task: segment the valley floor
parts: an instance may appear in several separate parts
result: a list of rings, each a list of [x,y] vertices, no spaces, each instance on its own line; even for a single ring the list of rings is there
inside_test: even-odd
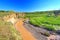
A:
[[[53,37],[52,36],[54,37],[52,34],[51,37],[48,37],[41,34],[41,32],[45,33],[43,32],[49,32],[46,30],[41,28],[35,27],[32,25],[27,22],[29,21],[24,21],[23,17],[22,19],[21,17],[15,24],[15,28],[20,32],[23,40],[48,40],[49,38],[49,40]],[[55,36],[55,38],[56,38],[56,37]],[[60,38],[60,37],[59,36],[59,38]]]

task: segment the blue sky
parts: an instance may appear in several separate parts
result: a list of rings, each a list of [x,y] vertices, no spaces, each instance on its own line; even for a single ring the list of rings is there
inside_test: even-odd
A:
[[[42,11],[51,10],[55,10],[60,9],[60,0],[0,0],[0,10],[12,10],[20,12],[27,12],[38,11]]]

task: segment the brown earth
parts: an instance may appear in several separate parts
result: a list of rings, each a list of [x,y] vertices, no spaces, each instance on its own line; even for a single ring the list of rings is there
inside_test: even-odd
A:
[[[25,20],[21,18],[15,25],[16,29],[20,32],[23,39],[24,40],[36,40],[34,36],[33,38],[33,35],[25,28],[24,27],[23,23],[24,24],[23,20]]]

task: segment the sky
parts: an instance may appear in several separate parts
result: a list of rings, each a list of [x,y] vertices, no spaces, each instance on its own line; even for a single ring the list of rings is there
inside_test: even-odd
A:
[[[0,0],[0,10],[11,10],[21,12],[29,12],[38,11],[42,11],[55,10],[59,10],[60,8],[60,0]]]

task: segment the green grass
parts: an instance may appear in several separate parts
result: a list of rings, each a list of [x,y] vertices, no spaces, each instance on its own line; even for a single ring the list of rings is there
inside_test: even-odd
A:
[[[2,17],[10,14],[11,13],[5,12],[0,12],[0,17]]]
[[[42,17],[34,17],[30,18],[30,23],[34,25],[41,26],[50,30],[60,30],[60,17],[55,17],[49,16],[51,17],[44,16],[40,16]]]

